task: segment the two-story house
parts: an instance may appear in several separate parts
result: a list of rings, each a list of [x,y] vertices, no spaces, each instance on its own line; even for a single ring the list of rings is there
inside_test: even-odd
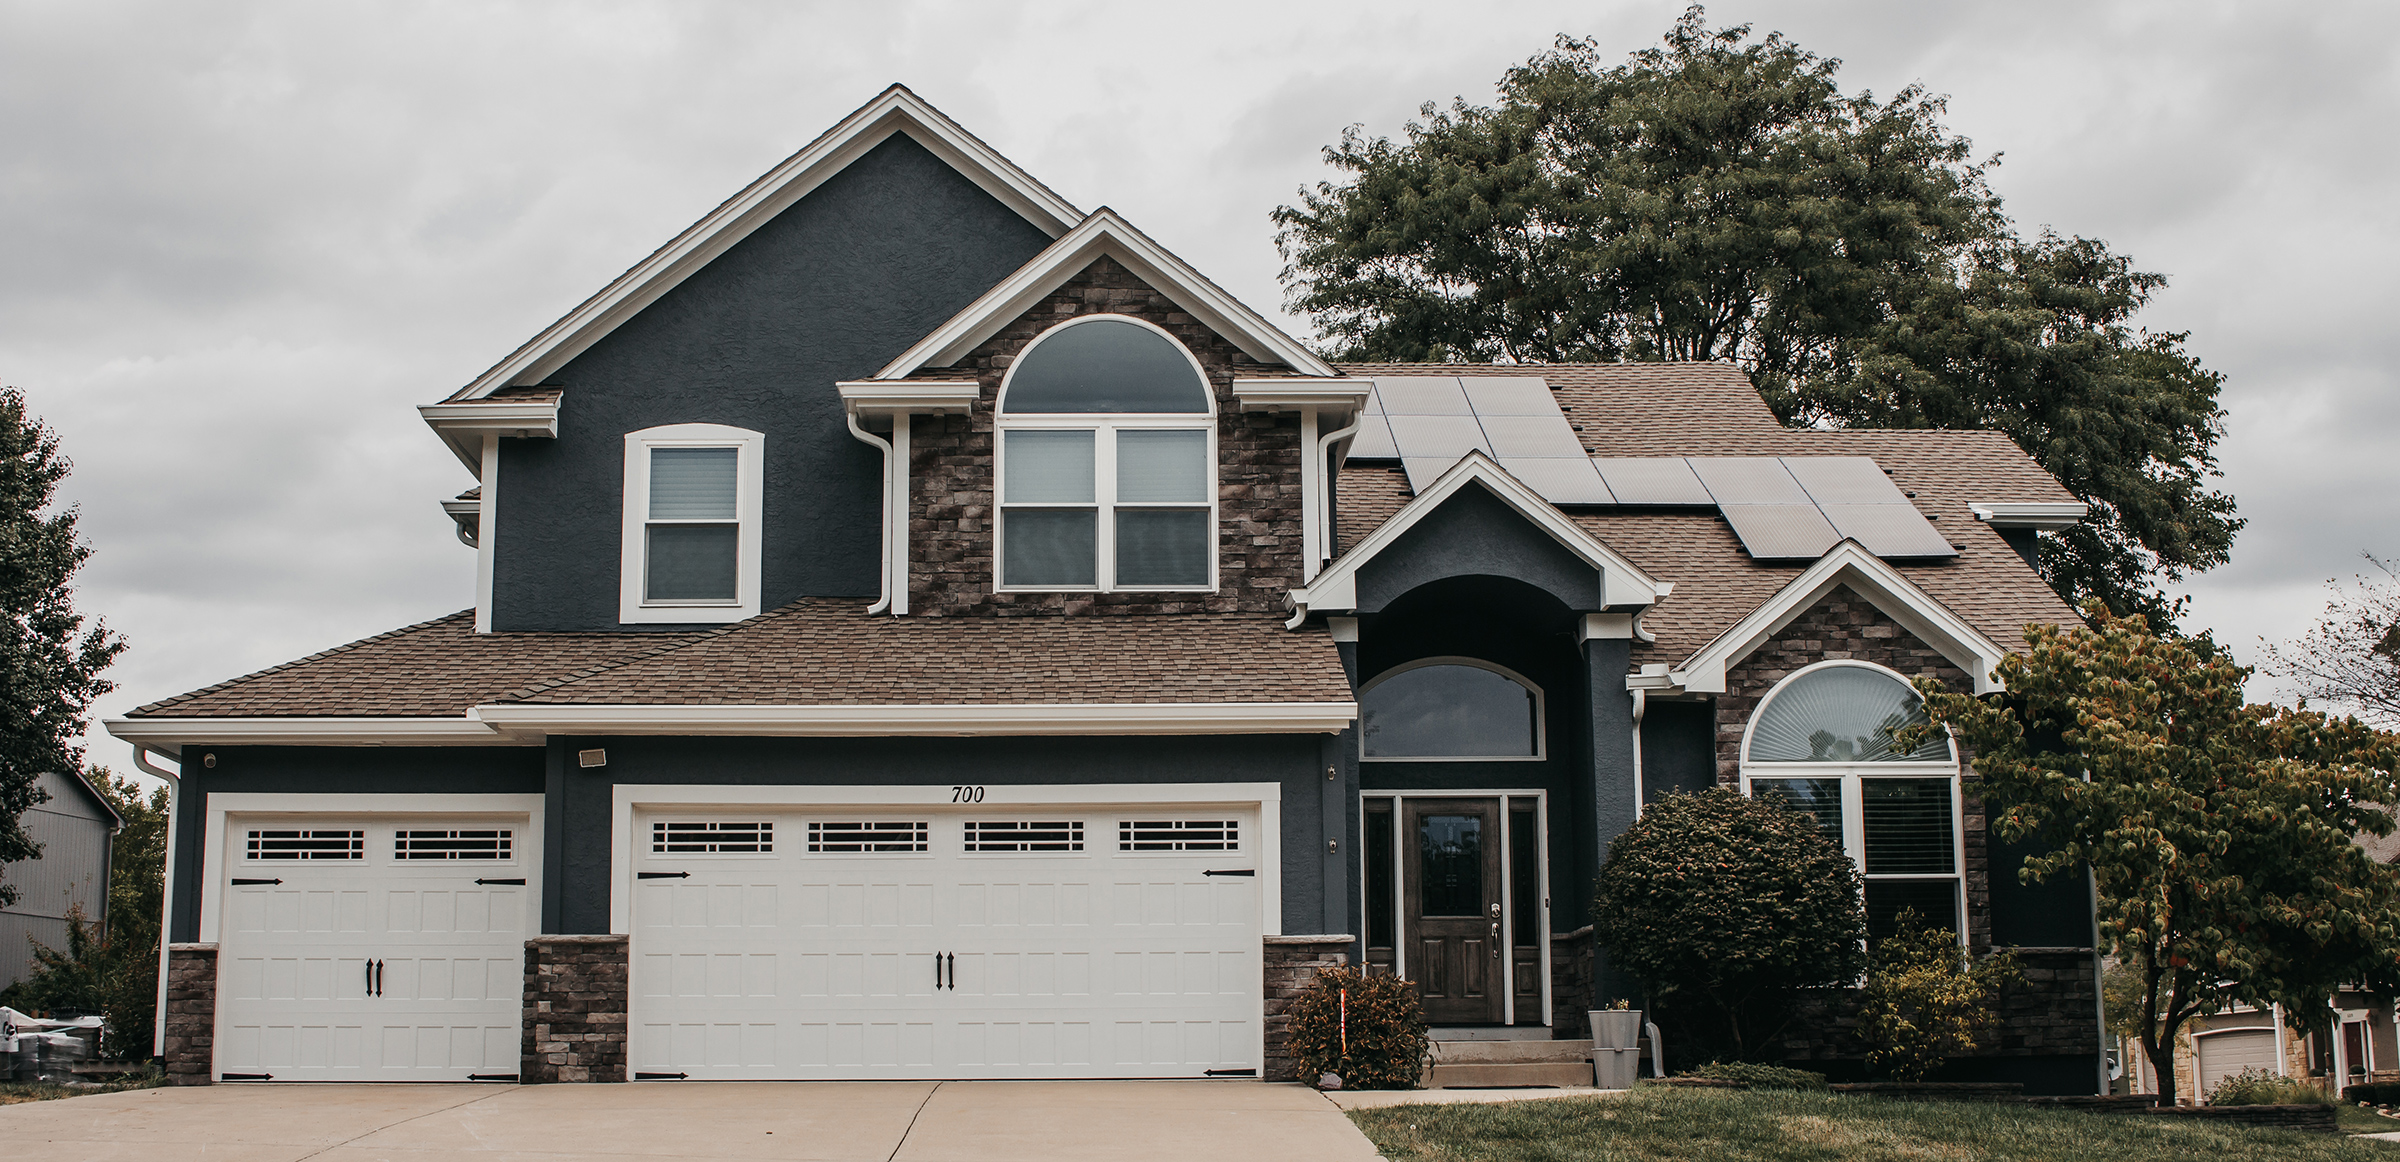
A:
[[[2097,1086],[2090,910],[2082,890],[2018,886],[1950,746],[1893,754],[1884,727],[1920,711],[1906,680],[1924,674],[1979,692],[2028,625],[2073,617],[2027,564],[2038,531],[2074,522],[2084,507],[1998,434],[1787,430],[1729,365],[1335,366],[1109,210],[1081,211],[903,88],[894,87],[734,197],[423,415],[476,485],[444,506],[476,556],[477,606],[147,706],[107,726],[138,751],[178,759],[165,1053],[182,1080],[1283,1076],[1273,979],[1343,956],[1416,980],[1435,1023],[1484,1035],[1573,1036],[1586,1006],[1627,989],[1594,953],[1584,907],[1608,843],[1661,795],[1713,785],[1780,791],[1809,806],[1858,861],[1878,927],[1909,906],[1946,919],[1975,947],[2014,946],[2055,962],[1980,1070],[2060,1092]],[[1800,1040],[1796,1055],[1840,1058],[1838,1042]]]

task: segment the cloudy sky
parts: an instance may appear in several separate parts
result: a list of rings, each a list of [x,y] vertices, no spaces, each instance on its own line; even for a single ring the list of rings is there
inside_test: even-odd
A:
[[[1109,204],[1271,316],[1281,303],[1268,211],[1325,174],[1317,151],[1352,123],[1393,135],[1425,100],[1489,100],[1496,77],[1565,31],[1633,51],[1656,42],[1679,3],[1065,5],[577,3],[0,4],[0,371],[62,435],[77,467],[67,492],[95,549],[78,600],[132,641],[102,714],[472,604],[472,560],[436,504],[472,482],[410,409],[453,390],[692,220],[893,81],[904,82],[1085,209]],[[2390,191],[2400,184],[2400,5],[2074,2],[1857,3],[1717,3],[1712,18],[1784,31],[1878,94],[1915,81],[1951,97],[1950,126],[2006,157],[1994,180],[2020,224],[2102,237],[2173,282],[2147,316],[2228,376],[2224,480],[2250,521],[2228,566],[2190,582],[2194,619],[2243,651],[2299,634],[2320,611],[2325,580],[2357,571],[2360,550],[2398,555],[2400,226]],[[124,769],[125,748],[103,738],[92,758]]]

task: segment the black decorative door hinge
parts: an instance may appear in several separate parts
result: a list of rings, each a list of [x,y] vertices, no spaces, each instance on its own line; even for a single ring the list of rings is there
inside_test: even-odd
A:
[[[473,1081],[496,1082],[517,1082],[520,1074],[512,1073],[506,1074],[468,1074],[468,1080]]]
[[[1257,1073],[1256,1068],[1241,1068],[1237,1069],[1212,1069],[1204,1071],[1204,1076],[1211,1077],[1254,1077]]]
[[[688,1078],[687,1073],[641,1072],[636,1071],[633,1075],[635,1081],[654,1080],[684,1080]]]
[[[1205,876],[1224,876],[1253,877],[1257,874],[1255,869],[1243,869],[1207,870],[1201,873]]]
[[[221,1073],[220,1080],[229,1082],[236,1081],[269,1081],[273,1080],[273,1075],[264,1073]]]
[[[637,872],[637,879],[645,880],[671,878],[687,878],[692,874],[687,871],[679,872]]]
[[[477,885],[506,885],[523,886],[528,882],[525,878],[479,878],[474,881]]]
[[[278,878],[269,879],[255,878],[235,878],[230,881],[233,886],[249,886],[280,885],[283,881]]]

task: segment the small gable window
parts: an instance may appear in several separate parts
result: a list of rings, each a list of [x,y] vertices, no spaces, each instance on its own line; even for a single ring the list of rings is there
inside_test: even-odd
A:
[[[1928,722],[1920,695],[1899,675],[1882,667],[1856,661],[1828,661],[1798,671],[1776,686],[1753,715],[1743,747],[1742,776],[1747,794],[1774,799],[1814,818],[1827,837],[1840,843],[1863,875],[1870,934],[1877,939],[1895,932],[1902,912],[1915,911],[1930,923],[1960,933],[1963,910],[1963,842],[1958,763],[1950,738],[1938,731],[1914,749],[1902,750],[1892,736],[1899,729]]]
[[[1361,692],[1363,758],[1369,760],[1528,761],[1543,758],[1542,697],[1539,688],[1515,674],[1491,664],[1464,658],[1435,658],[1415,663],[1377,678]]]
[[[1034,340],[1015,360],[1002,387],[998,426],[1000,509],[998,586],[1014,590],[1213,590],[1215,586],[1215,497],[1213,397],[1196,361],[1176,340],[1149,324],[1121,316],[1090,316],[1062,324]]]
[[[763,435],[749,430],[709,424],[683,424],[642,430],[626,435],[620,622],[632,623],[717,623],[748,617],[758,612]]]

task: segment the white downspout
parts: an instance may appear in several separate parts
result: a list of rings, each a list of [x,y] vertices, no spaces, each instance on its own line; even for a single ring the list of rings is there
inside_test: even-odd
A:
[[[1336,444],[1352,437],[1359,431],[1363,421],[1363,410],[1352,415],[1348,426],[1320,436],[1313,442],[1314,453],[1304,475],[1304,492],[1311,481],[1316,483],[1316,497],[1313,501],[1303,498],[1310,512],[1303,530],[1313,529],[1316,533],[1313,545],[1308,546],[1304,566],[1304,582],[1313,578],[1333,555],[1334,516],[1332,506],[1334,469],[1329,458]],[[1304,417],[1304,432],[1314,426],[1315,413],[1312,408]]]
[[[168,810],[168,832],[162,870],[162,909],[154,1018],[153,1057],[163,1052],[164,1026],[167,1014],[169,947],[172,942],[172,924],[176,862],[181,829],[179,825],[180,774],[152,764],[146,757],[147,747],[135,743],[133,750],[134,766],[142,772],[165,780],[170,791]]]
[[[911,414],[903,412],[893,415],[889,477],[886,487],[887,504],[886,549],[887,605],[893,615],[908,615],[910,498]]]
[[[878,449],[883,457],[881,513],[881,526],[886,543],[882,548],[879,576],[879,599],[867,610],[871,615],[885,612],[892,605],[892,552],[888,540],[891,532],[893,500],[892,491],[892,444],[863,429],[856,412],[845,412],[848,428],[855,438]],[[894,431],[900,430],[896,419]]]
[[[1646,797],[1642,752],[1642,728],[1646,705],[1646,689],[1635,688],[1630,691],[1631,696],[1632,742],[1632,766],[1636,820],[1640,819],[1643,813]]]

